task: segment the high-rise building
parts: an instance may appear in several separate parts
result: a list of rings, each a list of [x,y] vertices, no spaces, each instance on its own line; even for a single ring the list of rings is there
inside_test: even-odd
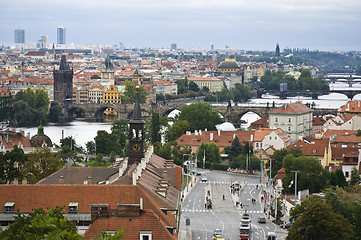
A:
[[[279,45],[277,42],[275,53],[275,57],[279,57],[280,55],[280,50]]]
[[[25,43],[25,30],[20,29],[16,29],[14,33],[14,42],[17,43]]]
[[[57,29],[57,44],[60,44],[65,45],[66,43],[66,29],[64,27],[60,26]]]
[[[44,35],[42,35],[38,41],[37,46],[37,48],[46,48],[48,43],[48,36]]]
[[[214,43],[210,43],[210,50],[214,50]]]
[[[173,43],[171,45],[171,50],[176,50],[177,48],[177,44]]]

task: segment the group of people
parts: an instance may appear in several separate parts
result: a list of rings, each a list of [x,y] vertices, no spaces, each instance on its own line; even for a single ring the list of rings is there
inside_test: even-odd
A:
[[[256,199],[254,198],[252,198],[252,203],[255,204],[256,204]]]

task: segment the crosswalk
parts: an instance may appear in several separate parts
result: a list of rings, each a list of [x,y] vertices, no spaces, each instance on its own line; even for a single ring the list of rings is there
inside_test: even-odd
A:
[[[263,211],[247,211],[248,214],[253,214],[251,213],[258,214],[263,213]],[[238,211],[243,214],[244,213],[246,212],[243,210]]]
[[[182,212],[211,212],[213,211],[208,209],[208,210],[203,209],[205,210],[193,209],[182,209]]]
[[[212,181],[202,182],[202,181],[198,183],[205,184],[226,184],[230,185],[232,183],[229,181]],[[256,183],[248,183],[248,185],[253,186],[257,186],[255,185],[261,186],[260,184]]]

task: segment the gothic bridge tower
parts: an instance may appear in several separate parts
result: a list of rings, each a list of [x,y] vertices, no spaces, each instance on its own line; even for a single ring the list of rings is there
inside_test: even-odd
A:
[[[73,95],[73,71],[69,66],[64,55],[63,54],[61,58],[59,70],[54,70],[53,74],[54,78],[54,100],[58,101],[59,103],[62,107],[66,107],[68,105],[66,104],[71,104]]]

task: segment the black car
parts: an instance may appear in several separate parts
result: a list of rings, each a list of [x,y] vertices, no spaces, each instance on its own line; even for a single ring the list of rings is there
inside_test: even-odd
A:
[[[258,217],[258,221],[257,219],[258,223],[266,223],[266,221],[265,217]]]

